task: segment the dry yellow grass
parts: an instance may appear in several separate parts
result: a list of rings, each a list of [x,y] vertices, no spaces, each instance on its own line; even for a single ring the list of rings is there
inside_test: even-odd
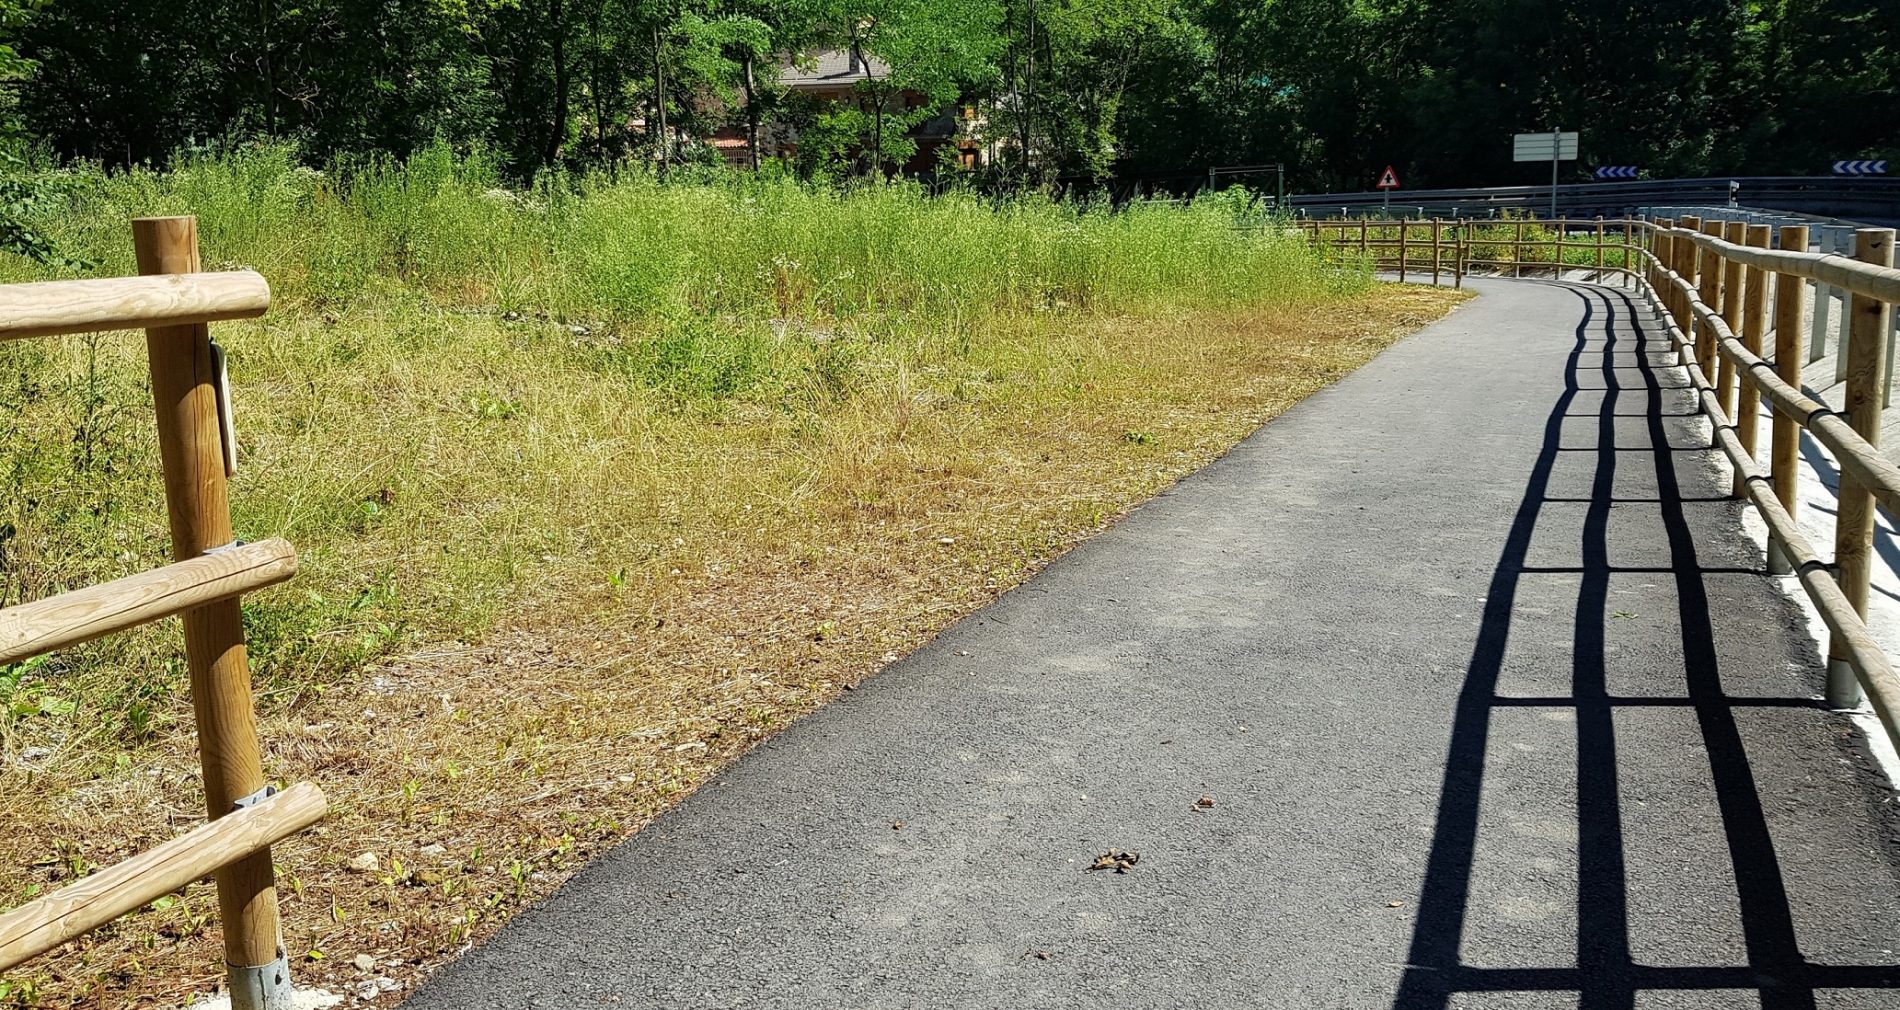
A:
[[[354,485],[287,495],[271,529],[296,529],[299,502],[368,502],[371,570],[428,573],[432,559],[405,555],[433,541],[403,528],[404,481],[492,481],[481,486],[427,488],[429,497],[483,512],[467,528],[513,524],[490,543],[459,544],[475,562],[509,567],[531,591],[511,598],[493,629],[399,654],[341,682],[306,684],[265,699],[261,731],[270,775],[322,785],[333,809],[323,826],[277,849],[287,942],[299,981],[348,993],[367,977],[351,963],[362,953],[405,986],[554,887],[590,856],[624,838],[762,739],[1019,582],[1067,548],[1461,299],[1451,290],[1383,286],[1361,296],[1298,308],[1177,314],[1166,318],[1075,318],[1030,324],[1016,368],[993,362],[986,377],[892,366],[819,423],[744,404],[714,415],[631,407],[583,388],[509,385],[509,369],[477,361],[397,380],[372,369],[311,409],[361,413],[380,396],[466,398],[472,373],[520,425],[494,443],[472,444],[410,428],[345,448],[363,461]],[[49,762],[0,769],[0,896],[19,898],[125,856],[200,821],[196,763],[184,699],[170,696],[151,743],[107,762],[71,740]],[[27,1006],[175,1006],[221,981],[212,889],[202,883],[15,974],[10,998]],[[253,435],[249,458],[286,461],[339,448],[298,442],[335,424],[293,417]],[[496,451],[516,454],[500,473],[533,489],[513,497],[494,483],[497,467],[459,464]],[[519,529],[561,532],[544,557],[523,550]],[[348,868],[362,852],[376,855],[377,871]],[[426,573],[402,591],[429,594]]]

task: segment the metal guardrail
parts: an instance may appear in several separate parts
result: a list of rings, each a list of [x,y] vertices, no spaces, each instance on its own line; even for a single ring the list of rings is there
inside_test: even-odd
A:
[[[1774,210],[1849,220],[1900,220],[1900,177],[1797,176],[1793,177],[1730,176],[1712,178],[1559,184],[1556,203],[1560,213],[1578,215],[1634,216],[1647,207],[1722,206],[1739,205],[1762,210]],[[1388,200],[1384,193],[1373,191],[1291,195],[1286,205],[1307,217],[1349,217],[1381,214],[1388,204],[1393,212],[1416,216],[1493,217],[1508,211],[1545,211],[1551,204],[1550,185],[1398,191]]]

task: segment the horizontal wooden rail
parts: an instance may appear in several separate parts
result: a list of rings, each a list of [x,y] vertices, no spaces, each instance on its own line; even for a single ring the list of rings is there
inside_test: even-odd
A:
[[[1821,444],[1832,452],[1841,468],[1868,489],[1889,510],[1900,515],[1900,468],[1856,432],[1845,417],[1782,380],[1772,365],[1748,350],[1719,315],[1701,299],[1694,286],[1664,265],[1652,254],[1644,253],[1645,257],[1684,299],[1700,324],[1714,336],[1719,353],[1749,374],[1761,393],[1780,411],[1796,419]]]
[[[1698,232],[1643,223],[1655,233],[1690,241],[1698,246],[1715,252],[1725,259],[1774,272],[1789,274],[1844,289],[1889,303],[1900,303],[1900,268],[1882,267],[1831,254],[1759,248],[1736,244]]]
[[[238,271],[23,283],[0,286],[0,340],[123,329],[153,328],[263,316],[271,302],[268,282],[254,271]]]
[[[293,547],[282,539],[270,539],[221,551],[91,587],[0,610],[0,664],[11,663],[59,649],[288,580],[297,572]]]
[[[6,913],[0,915],[0,972],[64,944],[315,823],[324,816],[328,803],[319,787],[305,782],[276,795],[213,820],[127,860]]]

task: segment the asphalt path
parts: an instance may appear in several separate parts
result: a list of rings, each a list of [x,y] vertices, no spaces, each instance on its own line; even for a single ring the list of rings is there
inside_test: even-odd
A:
[[[1849,720],[1818,707],[1821,664],[1801,620],[1742,528],[1679,370],[1625,292],[1587,285],[1475,281],[1481,296],[1275,420],[1232,451],[863,686],[783,732],[423,985],[409,1007],[1514,1008],[1900,1007],[1900,832],[1889,795]],[[1127,872],[1084,869],[1111,848],[1140,854]]]

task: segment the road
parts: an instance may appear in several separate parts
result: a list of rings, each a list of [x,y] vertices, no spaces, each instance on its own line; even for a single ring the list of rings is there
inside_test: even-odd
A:
[[[1766,575],[1659,334],[1642,332],[1625,293],[1578,284],[1488,281],[1475,300],[1269,424],[1230,453],[842,699],[791,727],[427,982],[407,1004],[414,1008],[742,1007],[1850,1008],[1900,1005],[1900,821],[1851,723],[1817,706],[1820,664],[1798,611]],[[1140,853],[1127,873],[1084,870],[1110,848]]]

